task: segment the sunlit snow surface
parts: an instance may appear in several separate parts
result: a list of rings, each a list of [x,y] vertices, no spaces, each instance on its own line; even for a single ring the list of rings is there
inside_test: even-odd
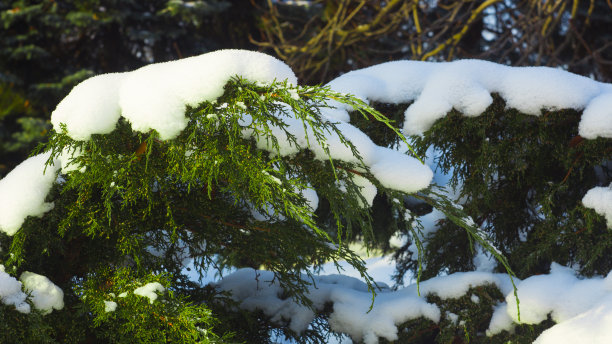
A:
[[[134,294],[137,295],[148,298],[150,303],[153,304],[155,300],[157,300],[158,296],[157,292],[161,293],[165,291],[165,288],[158,282],[152,282],[138,288],[133,291]]]
[[[23,284],[25,291],[29,293],[34,307],[42,311],[43,314],[48,314],[54,310],[61,310],[64,306],[63,295],[64,297],[63,291],[45,276],[26,271],[21,274],[20,280]]]
[[[35,307],[45,315],[50,313],[54,310],[60,310],[64,308],[63,291],[46,277],[41,275],[26,271],[22,273],[19,281],[5,272],[4,265],[0,264],[0,300],[3,304],[14,306],[16,310],[22,313],[30,313],[31,309],[26,300],[29,300]]]
[[[26,160],[19,165],[0,181],[0,232],[4,232],[8,235],[12,235],[18,231],[27,216],[34,216],[39,217],[53,208],[53,203],[44,202],[46,197],[56,179],[56,174],[60,164],[55,164],[45,168],[45,164],[50,155],[48,153],[34,156]]]
[[[546,67],[511,67],[481,60],[460,60],[452,62],[444,63],[413,61],[393,61],[346,73],[329,83],[333,90],[353,94],[365,100],[396,104],[413,102],[405,112],[404,131],[408,134],[422,134],[438,119],[442,118],[453,108],[468,116],[479,116],[494,101],[490,93],[497,93],[504,99],[508,108],[514,108],[529,115],[539,115],[543,109],[570,109],[584,110],[579,132],[584,138],[612,137],[612,85],[603,83],[558,69]],[[330,111],[329,115],[341,120],[348,120],[347,107],[337,104],[339,109]]]
[[[319,310],[327,302],[333,302],[333,311],[330,317],[330,326],[335,331],[348,334],[355,340],[369,344],[378,342],[379,337],[391,340],[397,339],[397,326],[408,320],[423,317],[436,322],[440,320],[441,312],[437,305],[426,303],[425,296],[432,293],[443,299],[457,298],[465,295],[470,287],[492,284],[497,286],[506,296],[506,302],[494,307],[494,312],[487,335],[494,335],[504,330],[512,331],[518,319],[515,297],[509,277],[505,274],[482,272],[463,272],[437,277],[420,283],[421,296],[417,296],[416,283],[395,291],[384,288],[379,291],[372,309],[368,314],[371,297],[364,282],[354,276],[359,274],[349,269],[346,275],[322,274],[335,272],[334,264],[328,264],[315,280],[317,288],[311,287],[308,296]],[[520,301],[521,323],[537,324],[547,319],[549,313],[557,324],[541,334],[535,343],[575,343],[585,341],[602,344],[612,342],[612,276],[581,279],[576,276],[573,270],[553,263],[549,274],[530,277],[522,281],[515,278]],[[249,269],[240,269],[215,284],[222,290],[232,290],[234,300],[242,302],[241,307],[248,310],[260,309],[274,321],[289,320],[291,330],[299,332],[305,330],[314,316],[313,312],[289,299],[278,297],[284,294],[277,283],[271,283],[273,276],[272,272]],[[391,282],[388,278],[390,272],[394,269],[393,264],[388,258],[376,258],[366,261],[376,281],[376,276],[384,277],[382,282]]]
[[[582,200],[584,206],[594,209],[598,214],[603,215],[606,219],[608,228],[612,228],[612,183],[607,187],[596,187],[588,191]]]

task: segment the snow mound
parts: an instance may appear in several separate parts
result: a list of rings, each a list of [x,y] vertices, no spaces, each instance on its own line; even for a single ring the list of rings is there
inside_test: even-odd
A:
[[[148,298],[150,303],[153,304],[155,300],[157,300],[158,296],[157,292],[162,293],[166,290],[165,289],[159,282],[153,282],[145,285],[134,290],[133,294]]]
[[[588,342],[594,344],[607,344],[612,342],[612,334],[610,330],[612,327],[612,297],[608,296],[599,303],[586,311],[566,321],[558,324],[545,331],[536,339],[535,344],[571,344],[583,342],[588,339]]]
[[[30,313],[30,305],[26,301],[27,296],[22,290],[22,283],[15,278],[6,273],[5,270],[4,265],[0,264],[0,300],[3,304],[8,305],[14,305],[16,310],[22,313]]]
[[[160,134],[162,140],[175,138],[187,125],[187,120],[184,114],[186,106],[196,106],[201,102],[215,100],[223,94],[223,88],[230,78],[239,75],[251,81],[257,81],[266,83],[285,80],[293,84],[297,84],[297,79],[291,69],[278,59],[265,54],[243,50],[222,50],[180,60],[149,65],[129,73],[121,84],[119,92],[119,104],[123,115],[131,124],[134,130],[145,132],[155,128]]]
[[[100,75],[86,80],[75,87],[59,104],[51,116],[51,121],[56,131],[60,131],[60,124],[65,124],[69,136],[76,140],[88,140],[92,134],[105,134],[112,131],[121,115],[128,120],[135,131],[146,132],[155,128],[163,140],[175,138],[187,126],[187,120],[184,114],[187,106],[195,106],[204,101],[213,101],[223,94],[223,88],[230,78],[239,75],[251,81],[269,82],[286,80],[290,83],[297,84],[297,79],[289,67],[278,59],[262,53],[239,50],[220,50],[214,52],[174,61],[151,64],[131,72]]]
[[[437,305],[428,303],[425,297],[432,294],[444,299],[453,299],[465,296],[470,288],[485,285],[493,285],[506,295],[506,302],[494,306],[493,313],[487,335],[492,336],[505,330],[510,331],[519,323],[515,296],[510,277],[506,274],[473,271],[456,273],[437,277],[420,283],[420,297],[415,283],[394,292],[387,288],[379,290],[372,308],[368,313],[371,302],[371,295],[365,283],[356,278],[339,275],[314,276],[314,286],[310,286],[306,295],[313,303],[316,310],[322,310],[326,303],[333,303],[333,311],[330,315],[329,321],[332,331],[349,334],[354,341],[370,344],[378,343],[378,337],[392,341],[398,339],[397,326],[409,320],[422,317],[438,323],[443,315]],[[550,274],[533,276],[522,281],[515,278],[520,305],[521,323],[537,324],[547,319],[549,314],[557,324],[541,334],[535,343],[544,344],[582,342],[584,338],[589,338],[589,343],[612,343],[612,272],[606,277],[578,278],[573,269],[552,263]],[[289,320],[291,330],[299,333],[307,329],[314,316],[313,311],[287,297],[271,272],[241,269],[217,282],[216,287],[223,291],[231,291],[232,298],[240,303],[240,307],[248,311],[261,310],[274,322],[283,323]],[[471,295],[471,301],[478,303],[480,298]]]
[[[60,310],[64,308],[63,292],[60,288],[51,282],[47,277],[26,271],[22,273],[19,281],[5,272],[4,266],[0,263],[0,301],[6,305],[13,305],[18,312],[25,313],[31,313],[30,304],[26,303],[26,299],[30,300],[36,309],[40,310],[45,315],[51,313],[53,309]],[[23,293],[22,288],[29,294]]]
[[[55,130],[59,132],[62,123],[66,125],[67,131],[72,138],[76,140],[89,140],[92,134],[106,134],[113,131],[121,114],[121,110],[118,103],[119,95],[119,86],[127,73],[111,73],[92,77],[76,85],[69,94],[58,104],[51,117],[51,122]]]
[[[517,290],[520,302],[521,322],[528,324],[537,324],[547,319],[549,315],[557,324],[542,333],[535,342],[542,344],[583,342],[585,338],[589,338],[589,343],[608,343],[612,342],[612,287],[612,273],[605,278],[599,277],[579,279],[573,269],[553,263],[549,274],[532,276],[518,283]],[[506,295],[506,303],[500,304],[495,310],[487,334],[493,335],[505,330],[510,331],[518,321],[515,295],[511,292]]]
[[[112,301],[104,301],[105,308],[105,312],[114,312],[116,309],[118,305],[116,302]]]
[[[379,290],[371,310],[372,295],[368,290],[366,284],[356,278],[339,275],[314,276],[314,286],[310,286],[306,295],[313,303],[315,309],[322,310],[326,303],[333,303],[333,311],[328,320],[333,331],[349,334],[353,340],[370,344],[378,343],[379,336],[391,341],[398,339],[398,325],[412,319],[422,317],[438,323],[441,317],[441,310],[434,304],[428,303],[424,297],[428,294],[435,294],[443,299],[460,297],[471,287],[489,284],[493,284],[505,292],[513,289],[508,275],[479,272],[465,272],[442,277],[437,277],[421,283],[421,296],[418,295],[417,288],[414,284],[397,291],[391,291],[386,288]],[[258,271],[247,268],[238,270],[217,283],[216,287],[223,291],[231,291],[233,299],[240,302],[240,307],[248,311],[261,310],[275,322],[289,321],[289,328],[297,333],[305,331],[315,315],[312,310],[287,297],[271,271]]]
[[[477,116],[484,112],[493,100],[490,93],[497,93],[506,101],[507,107],[516,109],[529,115],[539,115],[542,110],[570,109],[585,110],[578,131],[584,138],[612,137],[612,85],[603,83],[558,69],[546,67],[512,67],[479,60],[459,60],[445,63],[413,61],[395,61],[349,72],[335,79],[328,84],[333,90],[353,94],[365,101],[375,101],[396,104],[413,102],[405,112],[404,132],[411,135],[422,134],[432,126],[435,121],[443,117],[453,108],[468,116]],[[337,108],[325,112],[328,116],[345,121],[349,121],[348,106],[333,103]]]
[[[608,228],[612,228],[612,183],[607,187],[596,187],[589,190],[585,195],[582,200],[583,206],[594,209],[597,213],[605,217],[607,224]]]
[[[34,156],[27,159],[20,164],[0,181],[0,230],[8,235],[12,236],[18,231],[25,220],[29,216],[39,217],[53,208],[53,203],[44,202],[46,197],[56,179],[56,174],[60,166],[57,162],[51,166],[44,167],[50,156],[50,152]]]
[[[46,277],[32,272],[25,271],[21,275],[20,279],[23,284],[26,291],[30,293],[32,302],[35,308],[41,310],[44,314],[48,314],[54,310],[61,310],[64,306],[63,295],[64,297],[63,291]]]

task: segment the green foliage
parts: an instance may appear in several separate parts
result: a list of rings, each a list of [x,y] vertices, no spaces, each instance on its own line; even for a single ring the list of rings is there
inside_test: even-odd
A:
[[[505,107],[504,101],[498,97],[482,116],[468,119],[454,112],[438,122],[423,137],[415,139],[421,153],[432,145],[441,151],[438,166],[444,172],[453,172],[452,183],[461,186],[461,195],[465,200],[464,209],[491,238],[495,244],[508,259],[512,268],[521,278],[535,274],[548,272],[551,262],[579,267],[581,273],[587,275],[607,273],[612,267],[604,252],[611,243],[604,219],[581,205],[581,199],[590,188],[599,185],[608,185],[612,179],[612,172],[609,165],[611,153],[608,139],[585,140],[578,136],[577,127],[581,113],[571,110],[545,111],[539,116],[529,116]],[[468,268],[470,254],[465,241],[448,241],[449,235],[455,236],[456,225],[448,221],[440,225],[428,248],[429,253],[442,249],[458,254],[445,257],[427,254],[428,277],[443,271],[456,271]]]
[[[52,136],[49,146],[56,156],[66,149],[81,153],[73,160],[77,170],[86,165],[86,172],[71,172],[61,193],[68,195],[74,194],[59,225],[59,233],[66,235],[76,230],[92,237],[116,238],[118,254],[132,256],[136,261],[147,254],[145,248],[168,239],[190,243],[207,242],[205,249],[191,243],[189,248],[207,259],[220,255],[219,265],[265,267],[298,284],[302,282],[298,274],[313,262],[323,262],[333,257],[357,261],[344,249],[337,250],[327,245],[328,233],[337,233],[335,228],[319,228],[300,191],[314,186],[324,196],[336,193],[335,178],[346,179],[355,165],[338,161],[321,161],[303,162],[309,153],[286,157],[281,155],[276,137],[272,135],[270,125],[274,124],[283,127],[282,116],[274,116],[275,111],[287,114],[287,110],[278,104],[277,99],[282,99],[315,131],[312,140],[323,141],[324,131],[338,131],[332,123],[322,121],[317,108],[304,100],[294,100],[284,86],[259,86],[236,79],[216,103],[207,102],[195,109],[188,109],[189,125],[177,139],[166,141],[158,140],[155,132],[133,134],[128,124],[122,121],[113,133],[84,142],[72,141],[67,135],[60,133]],[[347,220],[346,227],[355,221],[366,226],[368,217],[367,210],[357,205],[361,200],[356,186],[348,186],[350,197],[332,196],[334,218]],[[259,139],[270,143],[271,154],[256,148],[254,141],[244,139],[241,132],[246,129],[252,130]],[[311,88],[298,91],[299,95],[317,101],[328,91]],[[263,221],[252,218],[252,211],[264,214],[269,220]],[[162,223],[167,234],[149,233]],[[251,116],[252,122],[244,126],[244,110]],[[300,146],[295,138],[288,133],[291,145]],[[320,238],[314,241],[312,231]]]
[[[23,113],[27,113],[29,105],[29,102],[25,99],[23,95],[19,93],[14,90],[12,85],[5,83],[0,83],[0,119],[15,112]]]
[[[0,160],[0,178],[13,167],[12,161],[17,158],[27,156],[32,149],[44,138],[49,126],[44,120],[32,117],[33,113],[31,104],[26,98],[24,94],[15,89],[14,85],[0,82],[0,157],[5,158]]]
[[[0,342],[3,343],[57,343],[53,338],[54,330],[49,324],[45,322],[42,315],[38,313],[27,314],[23,314],[15,311],[13,306],[7,306],[0,302]]]
[[[365,119],[371,119],[401,140],[406,140],[384,115],[352,96],[336,93],[325,87],[296,87],[283,83],[261,84],[235,78],[226,85],[224,94],[213,102],[204,102],[186,111],[187,126],[175,139],[161,140],[155,130],[146,133],[134,132],[125,120],[120,119],[114,131],[105,135],[94,134],[89,141],[74,141],[63,126],[59,132],[52,131],[48,143],[39,147],[39,151],[51,151],[49,163],[59,157],[68,165],[49,197],[56,206],[42,218],[28,218],[0,259],[15,275],[25,270],[43,273],[66,292],[66,308],[73,309],[83,330],[75,332],[70,315],[62,311],[48,324],[66,340],[77,342],[87,338],[105,342],[192,342],[225,340],[214,335],[234,330],[216,319],[221,315],[230,324],[237,324],[237,319],[251,318],[236,327],[242,332],[236,337],[251,341],[245,334],[267,341],[272,330],[301,342],[325,342],[327,335],[326,312],[319,314],[311,330],[299,335],[281,327],[270,325],[270,320],[261,314],[220,310],[218,304],[224,297],[213,289],[197,287],[184,274],[183,267],[186,257],[197,257],[193,265],[200,274],[212,268],[243,267],[264,268],[274,273],[287,295],[308,306],[311,301],[303,294],[312,283],[302,274],[311,275],[310,269],[328,261],[346,260],[358,270],[369,286],[374,298],[375,292],[362,260],[347,247],[356,235],[363,236],[370,247],[375,247],[371,213],[353,178],[355,174],[368,178],[378,187],[383,198],[390,200],[394,226],[415,232],[409,219],[405,193],[383,187],[367,170],[353,144],[344,137],[336,124],[323,118],[320,111],[329,99],[349,104]],[[430,190],[415,196],[441,209],[483,247],[495,251],[461,210],[441,194]],[[151,304],[129,293],[139,286],[152,281],[160,282],[166,289],[161,302]],[[329,135],[336,135],[352,152],[355,162],[334,159],[326,140]],[[314,212],[301,192],[314,188],[325,204],[325,210]],[[297,137],[287,128],[288,116],[295,116],[309,134],[305,140]],[[326,157],[316,156],[312,146],[323,147]],[[107,312],[105,308],[110,300],[117,303],[116,311]],[[502,256],[496,256],[507,266]]]
[[[583,275],[605,274],[612,269],[607,253],[612,242],[603,218],[579,203],[584,194],[591,186],[611,184],[612,172],[609,139],[583,140],[576,134],[580,113],[572,110],[544,111],[538,118],[507,109],[499,96],[481,117],[466,118],[454,111],[419,138],[413,138],[420,158],[433,144],[441,153],[437,168],[453,174],[453,182],[462,189],[463,209],[459,209],[434,187],[412,197],[383,187],[355,165],[331,159],[315,159],[306,142],[295,156],[282,156],[276,138],[270,135],[270,125],[283,126],[282,118],[269,113],[289,111],[276,103],[281,99],[307,123],[316,127],[314,141],[336,126],[319,122],[318,105],[329,97],[351,103],[361,110],[351,114],[351,121],[380,146],[398,147],[402,138],[395,126],[402,122],[405,105],[372,104],[380,113],[355,100],[319,87],[291,88],[284,84],[260,85],[237,79],[227,85],[225,95],[215,103],[207,102],[188,110],[189,126],[178,139],[161,142],[155,132],[135,134],[123,120],[110,135],[95,135],[89,142],[75,142],[63,133],[53,133],[44,150],[75,152],[75,171],[61,176],[66,182],[55,186],[49,198],[55,200],[55,208],[43,218],[30,218],[12,239],[0,233],[0,259],[14,275],[29,269],[47,275],[66,292],[66,309],[44,316],[35,312],[26,316],[0,303],[0,342],[48,343],[117,342],[183,342],[228,340],[225,333],[236,332],[229,340],[242,342],[272,342],[275,335],[293,338],[299,342],[328,342],[327,308],[301,337],[261,314],[226,308],[228,297],[191,283],[181,269],[186,250],[197,256],[195,267],[200,274],[227,267],[264,267],[275,272],[290,296],[308,304],[302,293],[309,284],[299,275],[307,267],[331,260],[346,259],[364,274],[363,261],[347,248],[349,242],[364,239],[367,247],[391,251],[388,238],[398,231],[410,240],[396,252],[398,282],[408,272],[423,278],[473,269],[473,241],[492,251],[499,247],[500,271],[515,271],[520,278],[547,272],[552,261],[578,268]],[[248,48],[252,33],[257,31],[253,9],[237,1],[20,0],[0,3],[0,21],[4,33],[0,45],[0,178],[20,162],[37,143],[46,141],[49,114],[74,85],[94,74],[131,70],[153,61],[164,61],[223,48]],[[505,332],[492,338],[482,336],[491,315],[491,306],[503,299],[493,286],[472,290],[482,301],[476,305],[467,298],[446,301],[428,295],[444,312],[458,314],[465,326],[445,319],[439,325],[421,318],[403,324],[399,342],[413,343],[446,342],[532,342],[553,320],[535,326],[519,325],[514,334]],[[403,36],[392,34],[347,56],[316,50],[331,63],[316,65],[329,77],[338,73],[328,66],[368,65],[388,60],[389,56],[405,56]],[[167,287],[157,304],[132,294],[127,298],[110,297],[155,280]],[[434,208],[442,209],[447,215],[424,246],[418,217]],[[371,180],[379,190],[371,210],[365,209],[358,189],[351,180],[356,172]],[[294,22],[306,21],[322,8],[279,7],[281,11],[300,14]],[[314,214],[300,191],[316,187],[321,202]],[[262,28],[282,24],[288,31],[311,30],[309,26],[261,21]],[[586,74],[593,74],[574,48],[575,55],[565,57]],[[248,127],[263,142],[268,141],[267,150],[241,134]],[[587,32],[607,32],[597,26],[606,21],[594,15]],[[504,61],[529,61],[530,45],[525,56],[501,55]],[[352,13],[332,4],[324,8],[324,14]],[[119,303],[116,312],[104,312],[104,302],[111,299]],[[419,249],[418,258],[406,253],[413,240]],[[590,43],[605,39],[605,35],[581,35]],[[596,76],[607,79],[606,69],[598,65]],[[347,193],[337,192],[338,180],[346,184]],[[294,50],[310,62],[308,52]],[[251,123],[243,122],[245,110],[251,117]],[[393,50],[372,47],[393,45]]]
[[[77,294],[83,302],[82,306],[88,313],[97,336],[106,340],[111,343],[162,343],[166,342],[179,343],[213,343],[223,341],[210,330],[215,323],[210,310],[203,304],[195,305],[187,301],[186,297],[178,295],[170,288],[171,276],[153,275],[138,277],[131,268],[110,269],[98,269],[95,274],[89,274],[76,290]],[[142,296],[134,294],[134,290],[148,283],[160,283],[167,289],[162,293],[156,292],[158,299],[154,301]]]
[[[412,138],[417,153],[423,156],[432,147],[437,150],[437,169],[452,176],[451,185],[460,191],[461,210],[453,216],[453,203],[436,197],[442,190],[435,186],[409,198],[379,194],[375,206],[381,214],[372,225],[377,236],[376,246],[390,251],[387,241],[397,230],[407,238],[407,244],[393,252],[397,262],[396,281],[402,281],[406,274],[427,279],[443,274],[474,270],[473,240],[507,258],[499,259],[498,272],[515,271],[520,279],[548,272],[552,262],[576,267],[583,276],[606,275],[612,268],[605,254],[612,243],[604,217],[582,206],[581,199],[593,186],[606,186],[612,182],[610,139],[585,140],[577,134],[581,112],[573,110],[542,111],[540,116],[527,115],[506,107],[504,100],[494,94],[494,103],[479,117],[464,117],[454,109],[422,136]],[[505,332],[492,338],[479,336],[483,328],[461,328],[442,323],[438,324],[423,319],[406,322],[407,334],[398,342],[500,342],[532,342],[543,330],[555,324],[550,320],[536,326],[518,325],[514,334]],[[393,211],[400,203],[417,216],[428,214],[427,204],[445,212],[446,218],[439,220],[434,233],[423,239],[418,218],[409,218],[405,224],[399,220],[401,212]],[[397,146],[398,140],[387,129],[362,121],[356,116],[351,120],[380,145]],[[406,105],[372,104],[396,123],[402,123]],[[413,242],[419,248],[418,257],[408,250]],[[451,304],[447,301],[435,301],[444,309]],[[491,312],[478,320],[488,324]],[[473,308],[466,304],[456,308],[468,311]],[[470,235],[457,235],[467,230]]]

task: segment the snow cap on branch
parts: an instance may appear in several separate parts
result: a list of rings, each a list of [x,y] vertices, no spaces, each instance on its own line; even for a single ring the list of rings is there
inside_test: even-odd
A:
[[[517,291],[520,302],[521,322],[528,324],[537,324],[551,317],[557,324],[542,333],[534,343],[545,344],[573,343],[582,342],[587,337],[590,343],[604,344],[612,342],[612,333],[610,329],[612,314],[612,273],[605,278],[596,276],[592,278],[582,279],[578,277],[573,269],[552,263],[549,274],[529,277],[517,284]],[[495,309],[487,335],[493,335],[505,330],[510,331],[514,326],[513,322],[518,323],[518,316],[516,310],[516,300],[513,293],[508,293],[506,297],[507,302],[500,305]]]
[[[306,295],[312,302],[315,309],[322,310],[325,304],[329,302],[333,303],[333,311],[330,315],[329,323],[333,331],[347,333],[355,340],[370,344],[378,343],[378,337],[394,340],[398,340],[398,330],[397,326],[409,320],[423,317],[436,322],[440,322],[441,310],[434,304],[428,303],[424,297],[428,294],[435,294],[444,299],[460,297],[466,293],[470,287],[489,284],[494,284],[505,293],[512,292],[512,286],[508,275],[479,272],[467,272],[438,277],[422,282],[420,288],[422,297],[417,294],[417,286],[413,284],[397,291],[380,290],[370,311],[372,296],[365,283],[355,278],[341,275],[314,276],[314,286],[310,286]],[[295,302],[292,298],[281,298],[284,293],[271,271],[258,271],[247,268],[238,270],[220,281],[216,286],[223,291],[231,291],[233,299],[240,302],[240,307],[248,311],[261,310],[275,322],[281,322],[285,319],[290,319],[289,329],[299,333],[305,330],[316,315],[311,309]]]
[[[119,86],[127,73],[109,73],[95,76],[83,81],[74,87],[70,93],[58,104],[51,117],[51,121],[56,131],[60,131],[60,124],[65,124],[70,137],[76,140],[89,140],[92,134],[108,134],[114,130],[121,114],[121,110],[118,103],[119,95]]]
[[[404,132],[411,135],[423,133],[431,127],[435,121],[443,117],[454,108],[467,116],[477,116],[484,112],[493,101],[491,93],[498,93],[506,102],[507,107],[516,109],[529,115],[539,115],[542,110],[574,109],[585,110],[578,132],[585,138],[612,137],[612,85],[603,83],[558,69],[546,67],[512,67],[479,60],[457,60],[459,61],[441,63],[414,61],[397,61],[385,63],[349,72],[332,81],[328,85],[336,91],[354,94],[365,101],[376,101],[395,104],[412,103],[405,112]],[[347,105],[333,104],[339,108],[325,112],[328,116],[348,122]]]
[[[60,103],[52,114],[51,121],[56,131],[60,131],[60,124],[65,123],[69,136],[76,140],[87,140],[93,134],[106,134],[113,130],[120,114],[131,123],[133,129],[142,132],[147,132],[152,129],[158,131],[162,139],[173,139],[187,126],[185,111],[187,106],[195,106],[204,101],[212,101],[222,95],[224,86],[232,77],[239,75],[251,81],[269,82],[286,80],[290,83],[297,84],[297,79],[289,67],[278,59],[265,54],[243,50],[221,50],[180,60],[148,65],[131,72],[100,75],[89,79],[76,86]]]
[[[607,224],[608,228],[612,228],[612,183],[607,187],[595,187],[589,190],[585,195],[582,200],[583,206],[594,209],[597,213],[605,217]]]
[[[61,165],[58,161],[49,167],[45,165],[50,156],[50,153],[44,153],[28,158],[20,164],[6,176],[0,180],[0,231],[12,236],[18,231],[28,215],[39,217],[53,208],[53,203],[44,202],[46,197],[56,179],[56,174]]]
[[[59,310],[63,309],[64,305],[63,296],[64,296],[63,291],[46,277],[32,272],[25,271],[21,275],[20,279],[24,286],[25,290],[31,294],[31,299],[34,305],[34,307],[40,310],[45,314],[51,313],[54,309]]]
[[[153,129],[159,132],[162,139],[174,139],[187,125],[186,110],[187,106],[195,106],[204,101],[213,101],[223,94],[226,83],[237,75],[251,81],[267,83],[286,80],[290,85],[297,82],[295,75],[287,65],[273,57],[261,53],[238,50],[223,50],[180,60],[149,65],[131,72],[108,74],[93,77],[79,84],[60,103],[52,115],[52,122],[57,132],[64,124],[68,136],[76,140],[89,140],[93,134],[106,134],[113,131],[121,115],[127,119],[135,131],[147,132]],[[85,167],[69,163],[81,153],[77,151],[65,151],[42,176],[43,165],[49,157],[49,153],[28,159],[0,182],[0,230],[12,236],[20,227],[27,216],[40,216],[51,209],[54,204],[43,202],[55,179],[55,174],[60,168],[65,173]],[[385,187],[409,193],[418,191],[428,186],[434,173],[415,158],[376,144],[363,132],[349,123],[341,122],[335,125],[341,134],[354,145],[372,175]],[[348,162],[361,163],[335,131],[325,132],[324,142],[317,142],[313,129],[307,126],[296,116],[284,116],[283,120],[287,125],[286,130],[296,137],[301,148],[308,147],[318,159],[326,160],[331,158]],[[284,130],[271,125],[273,135],[279,139],[280,153],[284,155],[296,154],[298,148],[291,145]],[[372,183],[368,182],[363,192],[370,206],[377,190]],[[273,151],[267,142],[257,142],[259,148]],[[242,134],[247,138],[254,136],[247,126]],[[243,118],[244,124],[252,121],[246,113]]]
[[[187,126],[186,106],[195,106],[204,101],[214,101],[223,94],[225,84],[234,76],[239,75],[251,81],[269,83],[275,80],[286,80],[291,84],[298,83],[295,75],[287,65],[273,57],[261,53],[239,50],[222,50],[193,57],[169,62],[152,64],[131,72],[108,74],[91,78],[76,86],[67,97],[62,100],[52,115],[52,122],[56,131],[60,131],[60,124],[65,124],[69,136],[76,140],[87,140],[94,134],[105,134],[112,131],[120,116],[127,119],[135,131],[146,132],[154,128],[163,139],[173,139]],[[375,145],[368,136],[349,123],[341,122],[336,124],[343,136],[354,144],[366,165],[383,186],[406,192],[415,192],[428,186],[433,175],[429,168],[413,158],[387,148]],[[324,148],[315,141],[311,127],[305,130],[301,119],[286,116],[282,119],[287,125],[286,129],[298,138],[298,143],[305,148],[310,141],[310,148],[318,159],[327,160],[326,148],[334,159],[358,163],[357,159],[336,133],[328,132]],[[272,125],[273,134],[279,139],[280,154],[289,155],[297,153],[297,147],[290,145],[284,130]],[[272,150],[267,140],[260,140],[257,145],[262,149]],[[252,137],[252,130],[246,128],[242,134],[246,137]],[[252,121],[246,113],[243,121],[246,125]]]
[[[148,298],[150,303],[153,304],[155,300],[157,300],[158,296],[157,292],[161,293],[165,291],[165,288],[158,282],[151,282],[134,290],[133,294]]]

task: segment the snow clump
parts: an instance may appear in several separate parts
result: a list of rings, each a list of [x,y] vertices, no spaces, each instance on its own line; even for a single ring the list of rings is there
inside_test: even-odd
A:
[[[72,139],[85,141],[90,139],[92,134],[107,134],[113,131],[121,114],[121,110],[118,103],[119,95],[119,88],[117,87],[125,77],[125,73],[111,73],[95,76],[85,80],[74,87],[68,96],[63,99],[57,106],[51,117],[51,122],[57,132],[61,131],[61,125],[65,124],[67,131]]]
[[[607,187],[596,187],[589,190],[585,195],[582,200],[583,206],[594,209],[597,213],[605,217],[607,224],[608,228],[612,228],[612,183]]]
[[[297,84],[297,78],[288,66],[276,58],[260,53],[241,50],[220,50],[215,52],[168,62],[151,64],[131,72],[107,74],[97,76],[86,80],[75,87],[59,104],[52,114],[51,121],[56,131],[61,131],[61,123],[65,124],[69,136],[76,140],[88,140],[92,134],[105,134],[112,131],[121,115],[128,120],[135,131],[145,132],[155,129],[163,140],[175,138],[187,125],[185,114],[186,106],[195,106],[204,101],[213,101],[223,94],[223,87],[232,77],[239,75],[251,81],[269,82],[285,80],[292,84]]]
[[[477,116],[483,113],[493,101],[492,93],[497,93],[504,99],[508,108],[513,108],[530,115],[540,115],[542,110],[575,109],[584,111],[579,127],[579,134],[588,139],[600,137],[612,138],[612,85],[595,81],[591,79],[558,69],[547,67],[511,67],[481,60],[459,60],[450,62],[393,61],[349,72],[331,81],[328,85],[335,91],[353,94],[365,101],[375,101],[394,104],[413,103],[406,109],[403,130],[408,135],[420,135],[429,129],[435,121],[443,117],[454,108],[467,116]],[[338,120],[349,121],[348,113],[351,109],[346,105],[334,102],[335,109],[326,110],[326,114]]]
[[[14,235],[18,231],[25,220],[28,216],[40,217],[54,207],[53,203],[45,202],[46,197],[56,179],[56,174],[61,164],[55,163],[49,167],[45,165],[50,156],[50,153],[44,153],[28,158],[16,167],[10,173],[0,180],[0,231],[10,236]]]
[[[534,343],[545,344],[572,343],[583,342],[585,338],[589,338],[589,343],[603,344],[612,342],[612,281],[612,272],[606,277],[581,278],[577,277],[573,269],[553,263],[549,274],[533,276],[517,283],[517,291],[520,302],[520,322],[528,324],[537,324],[548,319],[549,315],[557,324],[543,332]],[[499,305],[495,310],[487,334],[493,335],[505,330],[511,331],[515,323],[519,323],[516,308],[516,301],[513,294],[509,293],[506,297],[506,302]]]
[[[118,305],[116,302],[112,301],[104,301],[105,308],[105,312],[114,312],[116,309]]]
[[[64,306],[63,295],[64,297],[63,291],[46,277],[32,272],[25,271],[21,275],[20,280],[23,284],[25,289],[31,296],[31,300],[35,307],[43,312],[43,314],[48,314],[54,310],[61,310]]]
[[[140,296],[148,298],[150,303],[152,304],[158,298],[158,294],[156,292],[162,293],[166,290],[165,289],[159,282],[153,282],[145,285],[134,290],[133,293]]]
[[[22,283],[15,278],[6,273],[5,270],[4,265],[0,264],[0,300],[3,304],[8,305],[14,305],[16,310],[22,313],[30,313],[30,305],[26,301],[27,296],[22,290]]]

